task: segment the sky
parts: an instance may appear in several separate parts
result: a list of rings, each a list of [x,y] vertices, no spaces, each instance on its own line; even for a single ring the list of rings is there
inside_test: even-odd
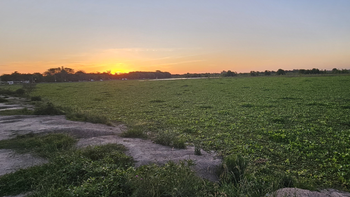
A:
[[[154,71],[158,70],[170,72],[174,74],[230,71],[243,72],[286,69],[310,69],[314,68],[325,69],[350,69],[350,0],[344,0],[150,0],[0,0],[0,74],[9,74],[15,71],[22,73],[43,72],[50,68],[63,66],[87,72],[105,72]]]

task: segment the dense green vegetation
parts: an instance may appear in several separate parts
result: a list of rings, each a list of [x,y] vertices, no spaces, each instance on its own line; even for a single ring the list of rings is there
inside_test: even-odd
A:
[[[67,118],[84,121],[107,122],[121,122],[129,125],[129,130],[122,135],[126,137],[148,137],[160,144],[183,148],[186,142],[193,142],[196,148],[196,154],[200,155],[200,148],[215,150],[224,157],[224,163],[220,172],[221,183],[216,184],[201,180],[190,169],[191,161],[177,165],[171,162],[164,166],[150,165],[135,169],[131,158],[124,155],[122,146],[110,145],[78,150],[72,148],[73,140],[68,136],[59,134],[34,136],[20,136],[11,140],[0,141],[0,148],[10,148],[22,152],[31,151],[49,159],[50,163],[23,170],[0,177],[0,195],[7,195],[30,191],[34,191],[31,196],[242,196],[262,196],[281,187],[296,187],[312,189],[330,187],[349,190],[350,180],[350,76],[308,77],[281,77],[226,78],[165,81],[119,81],[43,84],[39,84],[30,96],[41,96],[43,101],[34,112],[42,111],[45,115],[53,109],[66,114]]]
[[[60,106],[77,108],[85,112],[104,115],[112,121],[123,122],[132,127],[141,126],[154,133],[163,132],[175,132],[180,138],[190,142],[199,141],[202,148],[216,150],[224,156],[239,153],[250,159],[251,163],[251,168],[255,168],[259,176],[265,177],[272,172],[279,173],[286,173],[296,177],[298,181],[306,181],[321,188],[327,186],[349,188],[350,178],[350,76],[331,76],[329,77],[274,77],[206,79],[163,81],[113,81],[84,83],[39,84],[33,95],[41,96]],[[268,173],[264,172],[269,169]]]
[[[39,135],[29,134],[12,139],[0,141],[0,149],[13,149],[21,153],[26,152],[32,152],[48,159],[49,163],[40,166],[36,166],[26,169],[22,169],[13,173],[0,176],[0,195],[13,195],[23,193],[30,191],[29,196],[32,197],[53,196],[57,197],[68,196],[103,196],[107,197],[114,196],[133,196],[137,197],[152,196],[213,196],[215,191],[214,184],[204,181],[197,177],[189,167],[193,163],[189,162],[184,162],[177,164],[170,162],[163,166],[149,165],[137,169],[133,168],[133,159],[124,154],[125,148],[117,144],[111,144],[80,149],[75,149],[73,145],[76,140],[69,136],[64,134],[59,134]]]

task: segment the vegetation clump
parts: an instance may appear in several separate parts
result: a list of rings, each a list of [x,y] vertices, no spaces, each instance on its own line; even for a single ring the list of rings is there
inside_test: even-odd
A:
[[[226,182],[231,182],[235,184],[239,183],[244,177],[246,169],[247,169],[249,161],[241,155],[239,154],[235,155],[233,155],[227,156],[224,160],[224,162],[222,168],[223,171],[221,175],[221,179]]]
[[[15,115],[33,115],[33,111],[31,110],[26,109],[28,108],[24,108],[22,109],[6,110],[0,111],[0,115],[6,115],[4,116]]]
[[[29,134],[9,140],[0,141],[0,148],[12,148],[18,151],[24,151],[35,152],[44,157],[49,158],[49,163],[17,171],[0,177],[0,196],[13,195],[29,192],[28,196],[32,197],[47,196],[102,196],[106,197],[113,196],[159,197],[166,196],[209,196],[213,194],[213,185],[196,176],[190,167],[194,164],[191,161],[181,162],[177,164],[170,162],[162,166],[152,165],[148,165],[135,169],[133,166],[133,159],[123,153],[126,149],[122,145],[114,144],[110,144],[93,147],[88,147],[81,149],[75,149],[72,145],[76,140],[67,135],[61,134],[55,134],[41,135]]]
[[[68,109],[66,114],[66,118],[69,120],[78,121],[89,122],[94,123],[105,124],[111,126],[113,126],[112,125],[106,116],[100,114],[96,114],[74,110]]]
[[[8,100],[2,97],[0,97],[0,103],[4,103],[9,101]]]
[[[25,153],[29,152],[34,153],[42,157],[48,158],[49,157],[57,152],[71,149],[76,142],[76,140],[66,134],[62,134],[56,133],[58,134],[40,135],[31,133],[24,135],[18,135],[16,138],[5,140],[0,141],[0,149],[11,149],[15,150],[20,153]]]
[[[64,115],[65,113],[61,108],[57,107],[52,103],[50,102],[46,102],[48,103],[42,104],[39,106],[35,108],[34,113],[36,115]]]
[[[145,126],[141,125],[136,125],[134,126],[133,126],[125,131],[121,134],[122,137],[133,138],[147,138],[147,134],[145,128]]]
[[[161,144],[167,146],[171,146],[175,148],[179,148],[181,149],[186,148],[185,139],[182,138],[177,135],[179,134],[171,130],[166,130],[164,131],[159,131],[156,136],[154,140],[156,143]]]
[[[32,96],[30,100],[33,101],[42,101],[42,100],[41,96]]]

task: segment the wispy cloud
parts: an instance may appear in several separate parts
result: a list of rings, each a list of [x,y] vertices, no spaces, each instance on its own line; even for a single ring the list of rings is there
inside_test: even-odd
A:
[[[184,64],[198,62],[203,62],[207,61],[204,59],[200,59],[202,60],[193,60],[178,62],[167,63],[155,65],[153,66],[166,66],[175,65]]]

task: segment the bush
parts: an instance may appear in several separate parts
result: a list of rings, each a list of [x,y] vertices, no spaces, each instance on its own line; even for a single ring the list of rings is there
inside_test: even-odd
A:
[[[47,104],[41,105],[39,107],[35,108],[34,113],[36,115],[64,115],[65,113],[62,109],[53,105],[53,103],[49,102],[45,103]]]
[[[15,95],[18,96],[23,96],[24,95],[26,91],[22,88],[19,88],[21,89],[17,89],[15,92]]]

